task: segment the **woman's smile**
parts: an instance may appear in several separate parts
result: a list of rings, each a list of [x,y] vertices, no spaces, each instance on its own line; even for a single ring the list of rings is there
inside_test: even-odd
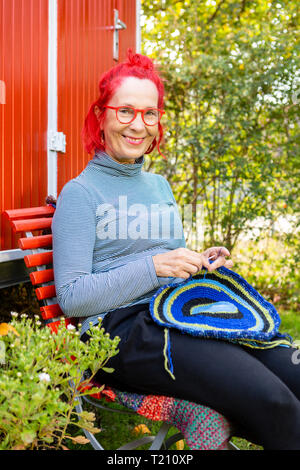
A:
[[[145,138],[143,137],[138,137],[140,138],[134,137],[123,135],[123,138],[125,138],[126,142],[131,145],[139,145],[143,143]]]

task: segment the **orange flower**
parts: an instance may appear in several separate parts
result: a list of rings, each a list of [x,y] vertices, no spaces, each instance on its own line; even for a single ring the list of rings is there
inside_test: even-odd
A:
[[[11,330],[16,336],[20,336],[16,330],[12,325],[5,323],[0,323],[0,336],[4,336],[8,335],[8,334]]]
[[[150,431],[148,427],[145,424],[141,424],[134,427],[133,431],[135,435],[141,434],[145,434],[149,433],[150,435]]]
[[[184,450],[184,440],[179,440],[181,441],[178,441],[175,443],[177,451],[178,450]]]

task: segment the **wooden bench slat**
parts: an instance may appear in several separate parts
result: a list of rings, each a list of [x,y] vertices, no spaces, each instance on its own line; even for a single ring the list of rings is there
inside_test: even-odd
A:
[[[4,211],[4,216],[10,221],[21,219],[24,219],[44,216],[51,215],[53,215],[55,211],[54,207],[50,205],[45,206],[35,207],[30,208],[26,208],[12,209]]]
[[[52,247],[52,234],[47,234],[49,235],[32,236],[34,237],[26,238],[21,238],[18,240],[18,244],[20,249],[25,250],[43,248]]]
[[[48,326],[54,334],[57,334],[59,325],[60,325],[61,321],[58,321],[54,322],[47,324],[47,328]]]
[[[41,271],[37,271],[30,273],[30,279],[33,285],[41,284],[53,281],[54,279],[54,272],[52,268],[50,269],[43,270]]]
[[[14,232],[18,233],[30,231],[43,229],[47,228],[51,228],[52,221],[52,217],[47,218],[25,219],[20,220],[16,220],[11,222]]]
[[[39,253],[24,256],[24,258],[25,264],[27,268],[36,267],[34,266],[48,265],[53,263],[53,255],[52,251],[47,251],[49,252]]]
[[[39,301],[40,300],[49,299],[55,297],[56,297],[56,291],[54,283],[53,285],[38,287],[40,288],[35,289],[36,295]]]
[[[59,305],[60,304],[51,304],[53,305],[49,305],[41,307],[40,308],[40,309],[43,319],[50,319],[59,317],[64,315]]]
[[[64,318],[64,319],[56,321],[49,323],[47,323],[47,327],[49,327],[52,331],[52,332],[56,334],[58,332],[58,328],[62,321],[64,322],[66,327],[70,324],[73,324],[71,320],[68,318]],[[91,396],[93,396],[92,394]]]

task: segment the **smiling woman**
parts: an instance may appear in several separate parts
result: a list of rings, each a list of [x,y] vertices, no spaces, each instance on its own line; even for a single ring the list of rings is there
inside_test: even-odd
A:
[[[97,380],[121,391],[173,397],[205,405],[224,415],[238,427],[238,434],[260,444],[266,449],[300,449],[300,365],[292,361],[293,347],[280,347],[257,349],[232,342],[211,337],[197,337],[174,328],[167,337],[162,326],[151,317],[151,303],[162,286],[171,285],[181,289],[182,282],[196,275],[209,277],[219,267],[231,268],[230,252],[224,247],[210,247],[200,254],[186,247],[181,221],[170,185],[163,176],[142,170],[144,155],[159,147],[163,132],[160,120],[163,113],[163,83],[151,60],[147,57],[129,52],[128,59],[107,72],[100,80],[98,99],[91,105],[84,124],[83,139],[87,151],[94,154],[83,172],[66,184],[60,194],[52,224],[54,273],[58,303],[67,317],[80,317],[82,324],[82,341],[89,339],[90,325],[98,323],[101,316],[103,329],[113,337],[120,336],[119,352],[108,365],[114,369],[113,373],[99,372]],[[220,296],[221,315],[236,314],[236,309],[230,297]],[[212,318],[220,313],[208,308]],[[204,312],[198,305],[197,316]],[[172,356],[166,346],[172,344]],[[171,372],[174,364],[176,376]],[[216,285],[214,278],[210,285]]]

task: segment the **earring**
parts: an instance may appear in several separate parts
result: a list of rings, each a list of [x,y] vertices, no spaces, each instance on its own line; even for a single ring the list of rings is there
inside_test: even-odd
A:
[[[153,151],[157,144],[157,141],[155,137],[154,139],[146,151],[145,154],[151,153]]]
[[[105,146],[105,139],[103,130],[100,130],[100,143],[104,148]]]

